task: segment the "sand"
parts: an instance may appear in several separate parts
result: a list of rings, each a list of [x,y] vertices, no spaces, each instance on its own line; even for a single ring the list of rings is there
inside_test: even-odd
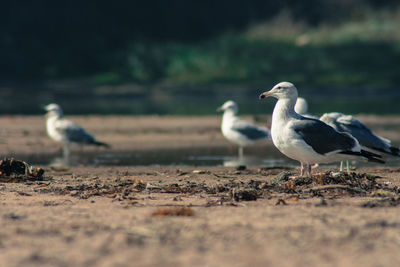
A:
[[[337,174],[335,168],[321,167],[315,170],[316,175],[306,179],[295,178],[299,169],[249,167],[241,170],[219,166],[161,166],[157,167],[139,166],[96,166],[58,167],[38,166],[45,170],[43,179],[28,179],[22,175],[2,179],[0,185],[1,206],[0,211],[0,266],[397,266],[400,261],[400,169],[384,167],[357,168],[352,175]],[[103,141],[108,142],[117,150],[145,149],[228,145],[219,132],[219,117],[110,117],[88,116],[73,118]],[[45,136],[43,117],[1,117],[0,148],[3,156],[34,153],[51,153],[60,148]],[[364,116],[366,120],[381,134],[398,142],[399,138],[396,128],[381,126],[384,119],[399,126],[399,118]]]

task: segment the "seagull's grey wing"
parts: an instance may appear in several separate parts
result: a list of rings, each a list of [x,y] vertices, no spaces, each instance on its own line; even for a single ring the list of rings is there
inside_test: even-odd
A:
[[[392,153],[390,148],[391,146],[389,142],[385,142],[385,140],[373,134],[371,130],[357,119],[351,116],[342,116],[337,119],[337,123],[340,129],[349,133],[357,139],[362,146],[384,152],[388,153]]]
[[[236,131],[243,135],[244,135],[249,139],[253,140],[264,139],[270,138],[270,133],[268,129],[266,128],[258,127],[247,122],[240,120],[236,120],[232,125],[232,130]]]
[[[57,131],[63,135],[70,142],[77,143],[90,144],[94,143],[96,141],[94,137],[87,133],[83,128],[76,124],[68,120],[59,120],[55,126],[56,131]]]
[[[293,130],[302,137],[305,142],[316,152],[320,154],[325,154],[331,152],[337,151],[339,153],[344,153],[352,151],[357,144],[355,139],[348,134],[344,133],[340,133],[330,126],[321,121],[315,119],[305,118],[304,117],[300,120],[298,120],[292,124]]]
[[[336,120],[338,124],[349,127],[356,128],[368,131],[370,132],[370,129],[353,116],[349,115],[340,115]]]
[[[391,140],[388,139],[380,136],[376,136],[379,138],[384,142],[390,145],[391,145]]]

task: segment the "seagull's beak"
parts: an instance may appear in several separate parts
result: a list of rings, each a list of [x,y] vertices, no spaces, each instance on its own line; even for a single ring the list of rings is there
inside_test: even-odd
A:
[[[218,112],[222,112],[223,110],[222,106],[220,107],[219,107],[215,110]]]
[[[268,91],[263,93],[259,96],[259,99],[263,99],[274,95],[273,94],[271,91]]]

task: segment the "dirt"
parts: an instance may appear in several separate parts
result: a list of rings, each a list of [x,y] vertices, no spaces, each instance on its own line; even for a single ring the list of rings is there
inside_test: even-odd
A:
[[[357,168],[350,173],[338,173],[336,168],[318,167],[310,177],[298,177],[299,169],[275,167],[270,168],[248,167],[237,168],[217,166],[202,167],[184,166],[129,166],[115,167],[93,166],[63,167],[33,166],[42,168],[44,173],[36,179],[22,179],[27,173],[8,173],[15,179],[0,180],[0,223],[0,266],[239,266],[397,266],[400,260],[400,169],[384,167]],[[203,145],[228,145],[218,132],[218,117],[181,118],[166,117],[75,117],[101,140],[111,144],[113,149],[150,149],[154,147],[171,147]],[[45,152],[59,148],[45,136],[43,117],[2,117],[0,121],[3,126],[0,137],[2,155]],[[393,130],[377,127],[378,131],[392,135],[396,143],[398,139]],[[131,143],[123,145],[130,137]]]

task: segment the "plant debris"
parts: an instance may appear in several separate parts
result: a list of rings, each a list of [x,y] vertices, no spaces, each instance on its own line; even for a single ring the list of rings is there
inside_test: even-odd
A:
[[[376,180],[381,177],[364,173],[357,173],[353,172],[349,173],[338,173],[327,172],[313,175],[313,178],[315,178],[317,183],[322,185],[333,184],[347,185],[353,188],[356,188],[368,191],[379,188],[379,186]]]
[[[237,190],[233,189],[231,193],[233,199],[238,202],[241,201],[254,201],[258,199],[259,193],[257,190],[253,189],[247,189]]]
[[[123,178],[119,177],[113,180],[101,181],[97,179],[87,179],[85,183],[81,181],[71,184],[51,183],[34,187],[34,192],[47,193],[53,193],[70,196],[82,199],[87,199],[98,196],[110,198],[114,201],[123,201],[128,204],[145,205],[141,200],[148,199],[159,199],[161,194],[172,194],[167,198],[177,202],[187,202],[194,194],[206,199],[205,206],[227,205],[225,203],[236,203],[247,201],[255,201],[261,198],[274,199],[278,200],[277,205],[286,205],[304,199],[308,199],[317,197],[323,199],[318,205],[322,206],[326,205],[326,199],[349,196],[364,196],[386,198],[399,196],[400,191],[397,186],[378,182],[380,177],[364,173],[347,173],[331,172],[317,173],[307,177],[297,177],[286,170],[274,176],[261,174],[259,170],[246,169],[242,171],[227,171],[216,174],[207,170],[191,171],[175,171],[174,174],[179,176],[180,173],[187,173],[188,177],[166,180],[159,178],[165,173],[158,173],[158,182],[153,180],[146,181],[139,178]],[[199,172],[218,177],[217,179],[206,180],[190,179]],[[220,179],[226,173],[228,178]],[[382,205],[377,203],[365,205]]]
[[[400,197],[392,197],[390,198],[384,198],[382,199],[369,201],[362,204],[361,207],[367,208],[386,207],[394,207],[400,205]]]
[[[278,199],[278,200],[275,205],[288,205],[284,199]]]
[[[309,193],[311,197],[316,196],[321,197],[325,194],[338,194],[339,191],[341,194],[360,195],[365,195],[368,193],[384,188],[384,185],[377,182],[380,177],[363,173],[334,173],[329,171],[324,173],[312,174],[311,177],[291,177],[289,172],[283,172],[274,179],[272,185],[268,188],[281,193],[298,194],[300,193],[304,195]]]
[[[174,208],[160,208],[151,214],[151,216],[195,216],[195,214],[193,210],[191,208],[187,207],[176,207]]]
[[[11,182],[18,182],[26,180],[42,180],[43,178],[44,170],[41,168],[31,166],[27,163],[23,161],[12,159],[14,158],[5,158],[0,161],[0,181]]]

